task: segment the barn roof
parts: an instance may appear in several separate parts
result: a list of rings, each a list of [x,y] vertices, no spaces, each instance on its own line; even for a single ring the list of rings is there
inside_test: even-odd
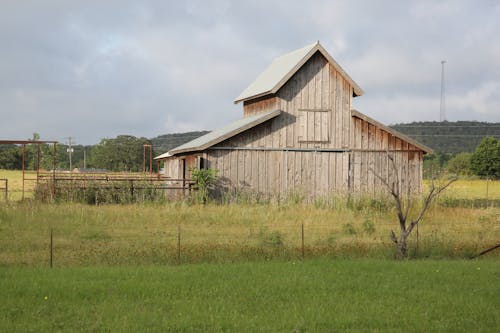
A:
[[[395,130],[379,122],[356,110],[352,109],[351,111],[351,115],[358,118],[363,120],[387,132],[400,139],[405,141],[427,153],[433,153],[432,149],[426,146]]]
[[[236,121],[221,128],[215,130],[175,148],[166,153],[165,153],[154,158],[156,160],[164,159],[180,153],[199,151],[205,150],[210,147],[262,123],[279,115],[282,112],[279,110],[275,110],[273,111],[265,112],[243,118]]]
[[[318,40],[318,42],[307,46],[284,55],[277,58],[235,99],[234,103],[236,103],[275,93],[311,58],[316,52],[320,52],[337,71],[350,83],[353,88],[355,96],[361,96],[363,91],[321,45]]]

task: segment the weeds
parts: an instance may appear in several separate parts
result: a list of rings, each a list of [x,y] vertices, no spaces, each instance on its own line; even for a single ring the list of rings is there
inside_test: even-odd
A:
[[[392,258],[393,249],[388,236],[394,221],[390,200],[377,196],[351,196],[336,194],[327,195],[312,202],[301,191],[292,191],[285,197],[270,197],[242,188],[200,205],[198,200],[190,196],[174,198],[160,189],[134,189],[133,196],[127,183],[116,192],[87,183],[84,191],[61,189],[53,199],[50,184],[40,184],[34,199],[21,202],[0,203],[0,265],[15,265],[46,266],[49,228],[54,228],[56,266],[155,264],[177,263],[177,225],[182,225],[182,262],[219,262],[257,260],[278,258],[295,260],[301,253],[301,224],[305,230],[305,250],[307,257],[326,256],[334,258],[355,257]],[[470,255],[490,246],[500,238],[499,211],[497,188],[490,184],[488,204],[473,197],[469,199],[461,195],[439,198],[419,228],[419,243],[413,235],[409,240],[410,258],[466,258]],[[54,204],[43,204],[43,199]],[[497,251],[487,256],[498,256]],[[416,202],[414,210],[422,203]]]
[[[363,223],[363,228],[364,232],[368,235],[373,235],[375,232],[375,225],[371,219],[367,218],[366,217]]]

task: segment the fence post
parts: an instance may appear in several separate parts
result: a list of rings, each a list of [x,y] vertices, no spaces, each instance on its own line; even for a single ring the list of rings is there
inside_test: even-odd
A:
[[[53,268],[53,229],[51,226],[50,231],[50,268]]]
[[[303,261],[305,257],[305,253],[304,238],[304,223],[302,223],[301,228],[301,241],[302,239],[301,245],[302,255],[302,259]]]
[[[177,259],[179,265],[181,262],[181,227],[179,223],[178,227],[177,248]]]
[[[5,201],[8,202],[8,179],[5,179]]]
[[[418,253],[419,243],[419,225],[417,222],[416,229],[416,246],[415,255],[416,257]]]
[[[487,178],[486,181],[486,200],[488,200],[489,188],[488,189],[489,185],[489,178]]]

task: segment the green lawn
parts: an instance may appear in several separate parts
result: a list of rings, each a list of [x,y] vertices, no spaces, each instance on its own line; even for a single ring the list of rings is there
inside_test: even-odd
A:
[[[46,269],[37,268],[7,267],[0,268],[0,298],[0,332],[81,331],[143,331],[204,332],[221,331],[244,332],[334,332],[338,331],[415,332],[500,332],[500,266],[497,258],[475,261],[437,261],[339,260],[317,259],[306,261],[284,262],[278,261],[226,264],[204,264],[173,266],[103,267]]]

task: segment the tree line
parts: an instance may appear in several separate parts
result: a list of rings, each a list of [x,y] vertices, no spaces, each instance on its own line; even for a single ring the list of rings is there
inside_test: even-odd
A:
[[[463,152],[456,154],[440,152],[424,156],[424,178],[431,178],[440,173],[448,173],[463,176],[478,176],[482,178],[500,179],[500,141],[493,137],[487,137],[482,140],[473,153]]]
[[[143,165],[143,149],[144,144],[152,144],[151,140],[143,137],[138,138],[130,135],[120,135],[115,138],[107,139],[109,138],[102,139],[97,145],[72,145],[72,168],[80,168],[95,169],[111,171],[118,171],[137,172],[142,171]],[[22,146],[18,145],[0,145],[0,169],[22,169]],[[68,150],[69,146],[64,144],[56,144],[56,169],[61,170],[69,170],[70,166],[69,154]],[[53,148],[51,144],[40,144],[40,169],[51,170],[53,167]],[[27,144],[25,147],[25,168],[28,170],[33,170],[37,168],[37,144]],[[38,141],[40,137],[36,132],[29,141]],[[149,168],[149,150],[147,150],[147,165]]]

